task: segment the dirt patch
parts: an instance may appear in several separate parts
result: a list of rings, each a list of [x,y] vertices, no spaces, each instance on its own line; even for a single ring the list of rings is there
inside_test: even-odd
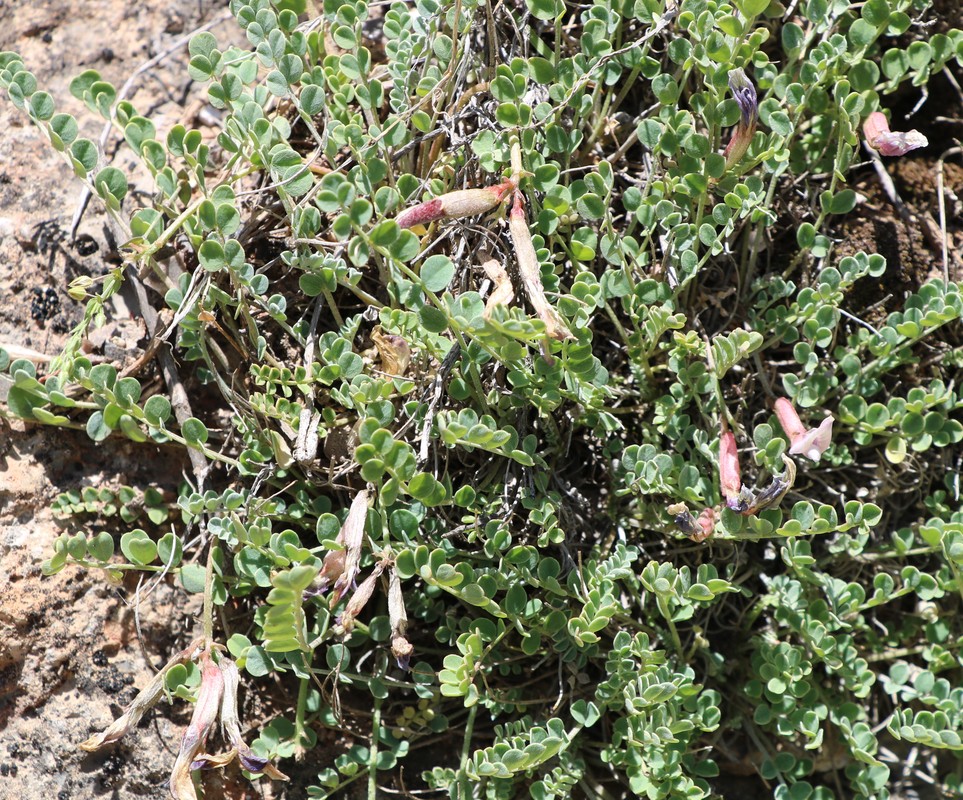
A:
[[[902,308],[904,298],[930,279],[947,277],[952,281],[963,281],[963,155],[953,138],[959,136],[963,97],[944,75],[934,77],[929,99],[917,108],[920,98],[918,89],[896,101],[892,107],[893,127],[899,130],[918,129],[928,137],[929,146],[902,158],[884,158],[881,165],[892,181],[893,192],[889,191],[869,160],[856,173],[850,186],[862,197],[854,211],[840,218],[835,230],[834,262],[858,252],[878,253],[886,258],[887,270],[880,278],[864,278],[857,285],[852,296],[850,312],[861,313],[870,324],[878,324],[891,312]]]
[[[156,485],[174,494],[184,467],[172,451],[112,439],[96,447],[82,431],[0,424],[0,797],[40,800],[107,797],[119,800],[167,795],[165,786],[188,715],[185,705],[162,705],[122,742],[97,754],[82,753],[76,744],[109,724],[194,629],[198,603],[163,583],[138,597],[136,582],[114,587],[100,575],[70,568],[53,577],[42,577],[40,567],[61,531],[110,529],[111,520],[79,520],[67,528],[50,509],[60,492],[90,486],[115,489],[124,484]],[[82,195],[80,183],[69,179],[69,168],[6,98],[0,105],[0,297],[0,344],[16,354],[29,350],[43,372],[47,356],[56,355],[84,309],[65,292],[71,280],[82,275],[98,278],[108,270],[119,243],[97,203],[90,203],[72,240],[70,233]],[[0,6],[0,50],[15,50],[62,110],[76,115],[82,135],[99,141],[104,123],[69,94],[69,79],[86,69],[95,69],[119,88],[147,60],[170,49],[195,28],[223,15],[223,4],[204,0],[151,1],[133,5],[117,0]],[[131,86],[128,99],[155,119],[161,131],[185,118],[185,110],[200,93],[188,80],[183,46]],[[122,363],[136,347],[143,328],[118,301],[110,310],[114,317],[94,345],[96,357]],[[115,148],[116,138],[108,139],[103,159],[136,176],[139,172],[129,153]],[[266,796],[235,775],[218,790],[222,797]],[[215,32],[237,34],[234,25]]]

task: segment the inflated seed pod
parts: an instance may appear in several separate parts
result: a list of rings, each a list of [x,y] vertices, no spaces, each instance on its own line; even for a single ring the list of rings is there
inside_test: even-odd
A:
[[[457,190],[440,196],[407,209],[395,218],[400,228],[410,228],[416,225],[424,225],[437,220],[454,219],[477,215],[492,210],[501,203],[514,187],[514,183],[509,180],[497,185],[478,189]]]

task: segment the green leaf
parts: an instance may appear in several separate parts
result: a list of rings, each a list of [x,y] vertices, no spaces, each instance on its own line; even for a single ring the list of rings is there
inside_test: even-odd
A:
[[[226,266],[226,260],[223,246],[217,241],[213,239],[208,239],[202,243],[198,250],[198,258],[199,262],[204,269],[211,271],[216,271]]]
[[[409,483],[408,489],[411,496],[429,506],[435,506],[440,504],[445,501],[446,494],[444,486],[437,481],[431,474],[422,472],[415,475]]]
[[[751,19],[761,14],[767,9],[770,4],[770,0],[736,0],[736,4],[742,14],[747,18]]]
[[[99,159],[97,147],[95,143],[87,139],[82,138],[74,141],[70,148],[71,155],[73,159],[75,172],[81,177],[84,177],[95,169]]]
[[[151,564],[157,557],[157,546],[142,529],[136,529],[122,535],[120,544],[122,553],[131,563],[142,566]]]
[[[115,384],[114,389],[114,394],[117,402],[126,407],[130,407],[136,405],[140,398],[141,392],[141,387],[139,382],[136,378],[130,377],[119,379]]]
[[[33,411],[46,403],[45,399],[33,392],[14,386],[9,388],[6,400],[7,405],[11,412],[17,416],[24,419],[35,419]]]
[[[875,41],[877,34],[877,27],[864,19],[856,19],[850,27],[848,37],[851,43],[857,48],[863,48],[867,47]]]
[[[198,446],[207,442],[208,438],[208,431],[205,425],[198,419],[191,417],[184,421],[181,427],[181,433],[190,445]]]
[[[155,426],[159,426],[166,422],[170,417],[172,411],[170,402],[164,395],[153,395],[145,402],[143,411],[148,422]]]
[[[435,333],[440,333],[448,328],[448,318],[444,313],[435,307],[426,305],[419,309],[418,315],[422,325],[429,331]]]
[[[84,96],[94,84],[100,81],[101,76],[96,70],[86,70],[79,75],[72,79],[69,85],[69,90],[72,95],[79,100],[84,100]]]
[[[421,267],[421,277],[426,289],[433,292],[440,292],[449,287],[455,272],[455,266],[451,259],[443,255],[435,255],[428,258]]]
[[[29,108],[31,116],[38,120],[43,121],[49,120],[53,117],[55,108],[52,97],[45,92],[36,92],[30,97],[29,104]]]
[[[110,560],[114,553],[114,538],[108,533],[103,531],[88,540],[86,548],[89,555],[95,560],[102,562],[106,562]]]
[[[93,441],[97,442],[102,441],[108,437],[112,431],[106,422],[102,411],[95,411],[88,419],[85,427],[87,434]]]
[[[553,20],[560,16],[564,11],[564,3],[560,0],[525,0],[527,8],[534,17],[541,20]]]
[[[206,570],[204,566],[196,563],[190,563],[180,567],[179,576],[181,584],[187,592],[197,594],[205,592],[206,578]],[[249,654],[249,664],[250,662],[250,652]]]
[[[183,543],[180,537],[173,533],[166,533],[157,543],[157,552],[163,565],[169,568],[177,567],[181,563],[183,552]]]

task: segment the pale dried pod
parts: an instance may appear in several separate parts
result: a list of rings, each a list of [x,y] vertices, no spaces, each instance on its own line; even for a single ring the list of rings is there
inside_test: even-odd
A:
[[[85,751],[94,751],[105,745],[117,741],[129,731],[135,728],[145,713],[157,703],[164,693],[166,675],[174,666],[187,663],[194,659],[204,642],[203,638],[197,638],[186,648],[174,655],[167,663],[138,694],[122,715],[104,731],[89,738],[78,746]]]
[[[340,564],[341,570],[335,581],[330,602],[332,607],[347,593],[356,578],[360,562],[368,504],[368,490],[362,490],[355,497],[336,540],[344,545],[343,564]],[[333,554],[340,551],[332,551],[332,573],[338,566],[336,562],[341,559]]]
[[[493,309],[500,305],[507,306],[511,304],[515,296],[514,287],[508,274],[502,264],[486,252],[481,252],[480,257],[481,265],[486,275],[494,283],[494,288],[487,298],[486,305],[483,315],[485,319],[490,319]]]
[[[518,262],[520,278],[529,300],[537,315],[545,323],[547,336],[561,341],[575,338],[556,310],[551,306],[546,297],[541,279],[540,268],[525,212],[521,193],[516,191],[514,203],[509,218],[509,230],[515,249]]]

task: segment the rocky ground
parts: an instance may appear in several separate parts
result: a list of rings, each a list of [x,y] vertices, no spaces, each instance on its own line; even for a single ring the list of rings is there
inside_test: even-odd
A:
[[[40,565],[58,535],[88,521],[59,519],[51,508],[60,492],[87,486],[113,488],[142,482],[176,490],[184,465],[160,451],[112,440],[95,447],[82,431],[46,428],[0,419],[0,797],[28,800],[162,797],[187,715],[183,707],[162,708],[119,745],[97,754],[84,754],[76,745],[107,724],[189,636],[199,607],[165,584],[112,586],[100,576],[69,569],[49,579],[41,576]],[[70,0],[65,2],[0,4],[0,50],[16,50],[58,107],[77,116],[83,135],[99,140],[104,123],[69,94],[70,78],[94,68],[119,89],[134,75],[127,98],[163,126],[188,123],[199,93],[186,74],[186,37],[200,26],[213,23],[217,36],[238,36],[221,3],[204,0],[154,0],[133,4],[117,0]],[[83,309],[65,291],[78,275],[100,276],[116,254],[117,242],[96,202],[90,203],[72,240],[70,234],[83,189],[36,129],[5,99],[0,105],[0,344],[15,355],[29,351],[37,362],[56,354]],[[118,306],[98,345],[104,356],[122,361],[136,352],[143,327]],[[269,797],[270,793],[240,782],[223,786],[223,797]],[[134,170],[133,161],[110,137],[104,155],[125,170]],[[164,53],[170,54],[144,73],[135,74],[143,64]],[[109,520],[90,519],[88,531]]]

